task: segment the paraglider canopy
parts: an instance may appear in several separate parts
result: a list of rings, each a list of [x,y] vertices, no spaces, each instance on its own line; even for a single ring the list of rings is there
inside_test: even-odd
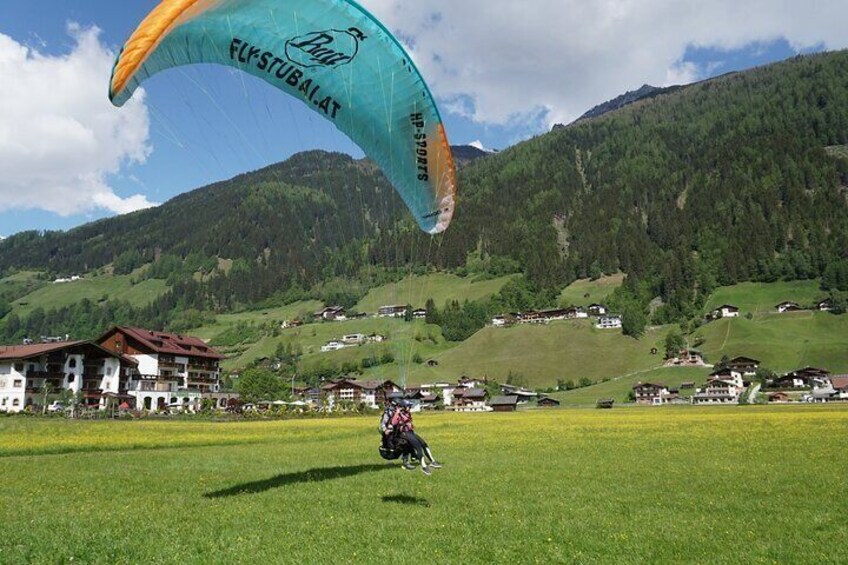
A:
[[[380,166],[424,231],[435,234],[446,230],[454,214],[455,168],[446,134],[433,97],[415,65],[394,36],[370,14],[352,0],[163,0],[143,21],[124,46],[115,63],[110,84],[110,98],[117,107],[125,103],[145,80],[163,70],[188,64],[209,63],[230,66],[258,77],[301,101],[343,131]]]

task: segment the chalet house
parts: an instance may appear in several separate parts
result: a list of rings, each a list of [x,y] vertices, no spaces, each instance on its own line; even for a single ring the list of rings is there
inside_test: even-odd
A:
[[[482,388],[470,388],[465,390],[459,389],[455,390],[453,396],[453,406],[455,411],[464,412],[475,412],[488,411],[491,409],[486,405],[490,395],[487,390]]]
[[[817,309],[820,311],[830,312],[833,308],[833,301],[829,298],[821,301],[817,304]]]
[[[667,362],[667,364],[678,365],[705,365],[704,355],[699,351],[690,349],[681,351],[674,357],[670,358]]]
[[[127,392],[137,364],[134,360],[108,350],[93,342],[87,341],[67,341],[67,342],[13,346],[0,346],[0,412],[19,412],[31,405],[41,405],[45,400],[45,393],[48,393],[48,402],[63,390],[82,394],[84,406],[105,408],[109,398],[118,402],[129,399]]]
[[[734,318],[739,317],[740,311],[738,307],[732,305],[726,304],[715,309],[711,312],[711,316],[713,319],[728,318]]]
[[[482,379],[471,378],[463,376],[459,379],[458,384],[460,387],[471,388],[481,388],[488,384],[487,378]]]
[[[831,383],[830,378],[830,374],[827,370],[811,367],[807,367],[789,373],[775,380],[774,385],[783,388],[812,388],[829,386]]]
[[[640,382],[633,386],[633,391],[636,403],[646,405],[655,405],[663,403],[663,397],[668,396],[669,392],[668,388],[662,384],[644,383]]]
[[[508,323],[508,317],[504,315],[496,316],[491,319],[491,325],[495,327],[505,327]]]
[[[422,308],[421,308],[413,310],[412,315],[414,319],[425,319],[427,315],[427,310]]]
[[[520,402],[527,402],[536,399],[540,394],[525,388],[507,384],[504,384],[500,386],[502,394],[508,396],[516,396]]]
[[[363,404],[371,408],[375,409],[385,405],[386,398],[390,393],[402,392],[402,389],[389,380],[360,381],[353,379],[339,379],[322,385],[321,389],[323,400],[332,409],[338,402],[349,402],[355,404]]]
[[[607,307],[603,305],[599,304],[590,304],[586,309],[588,316],[599,317],[607,315],[608,311]]]
[[[789,395],[783,392],[776,392],[767,394],[767,399],[769,403],[783,403],[790,402],[790,398]]]
[[[327,343],[321,347],[321,352],[328,352],[337,351],[345,348],[349,346],[342,342],[337,340],[334,340]]]
[[[388,306],[383,306],[378,309],[378,317],[385,318],[402,318],[406,316],[407,306],[403,305],[386,305]]]
[[[340,306],[333,306],[331,307],[327,307],[314,313],[315,318],[325,321],[344,321],[347,319],[345,309]]]
[[[781,303],[776,306],[778,313],[783,313],[791,311],[798,311],[802,309],[800,305],[794,302],[787,301]]]
[[[133,359],[138,363],[136,374],[127,393],[135,399],[135,409],[160,410],[171,409],[192,411],[199,409],[204,394],[220,392],[220,362],[225,357],[198,338],[131,327],[115,326],[102,335],[97,341],[103,348]]]
[[[498,412],[513,412],[517,410],[518,396],[497,396],[492,399],[489,404],[493,411]]]
[[[529,311],[527,312],[522,312],[515,314],[515,318],[518,324],[545,324],[549,322],[549,320],[543,316],[542,312],[534,311]]]
[[[759,368],[760,364],[760,361],[755,359],[742,356],[730,360],[727,364],[727,366],[730,370],[738,372],[745,376],[754,376]]]
[[[622,328],[622,320],[620,316],[600,316],[596,325],[596,328],[601,329],[618,329]]]
[[[550,309],[539,312],[540,316],[549,321],[558,321],[577,318],[577,308],[568,308],[564,309],[560,308],[561,309]]]
[[[365,343],[368,341],[368,337],[363,334],[350,334],[348,335],[344,335],[341,340],[345,345],[360,345]]]
[[[411,401],[422,410],[431,410],[436,408],[440,398],[437,394],[419,389],[413,389],[407,388],[405,398]]]
[[[734,404],[738,403],[739,396],[744,390],[744,386],[740,385],[741,375],[738,381],[734,379],[710,378],[704,388],[698,389],[692,399],[692,404]]]
[[[838,375],[836,376],[832,376],[831,379],[832,386],[835,392],[834,398],[837,400],[848,400],[848,375]]]
[[[549,397],[541,397],[537,402],[537,406],[543,408],[554,408],[559,407],[561,403],[557,400]]]
[[[451,406],[454,401],[454,392],[458,387],[460,391],[465,391],[465,387],[461,387],[456,384],[452,384],[444,382],[437,382],[439,383],[427,384],[423,384],[416,387],[422,394],[431,395],[442,399],[444,406]]]
[[[730,382],[740,389],[740,393],[745,388],[744,375],[740,371],[729,368],[714,372],[709,375],[708,381],[717,380]]]

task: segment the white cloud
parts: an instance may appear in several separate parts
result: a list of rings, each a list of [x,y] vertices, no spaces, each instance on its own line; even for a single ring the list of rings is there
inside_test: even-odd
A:
[[[648,83],[660,86],[704,78],[696,66],[681,61],[688,47],[710,47],[726,51],[785,38],[797,50],[818,45],[833,49],[848,47],[844,24],[848,19],[848,3],[843,0],[742,0],[593,0],[498,0],[436,0],[412,2],[405,0],[360,0],[370,10],[407,41],[414,58],[446,110],[484,123],[514,125],[542,118],[540,125],[571,121],[596,104]]]
[[[40,209],[63,215],[86,213],[98,209],[122,213],[154,206],[144,195],[122,198],[108,185],[108,178],[130,162],[143,163],[150,153],[149,136],[149,118],[142,91],[122,109],[114,108],[108,100],[107,87],[114,54],[100,42],[98,28],[83,29],[71,23],[67,29],[75,44],[69,54],[53,56],[21,44],[6,35],[0,34],[0,212],[16,209]]]

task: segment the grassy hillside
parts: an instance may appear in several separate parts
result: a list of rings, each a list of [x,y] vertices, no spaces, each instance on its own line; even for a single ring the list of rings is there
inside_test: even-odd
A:
[[[697,386],[702,386],[712,369],[705,367],[663,367],[633,373],[591,386],[569,391],[554,393],[549,396],[559,399],[564,405],[595,405],[598,399],[605,398],[613,398],[619,404],[627,401],[629,393],[637,382],[648,382],[665,385],[671,388],[676,388],[685,382],[695,382]],[[680,393],[687,397],[692,391],[685,390]]]
[[[47,283],[39,277],[40,273],[31,271],[24,271],[0,278],[0,304],[5,303],[11,303],[19,298],[31,293]],[[0,318],[3,318],[3,312],[0,312]]]
[[[323,304],[317,301],[303,301],[281,307],[247,311],[231,314],[224,314],[215,316],[215,322],[192,330],[191,334],[207,341],[213,340],[217,336],[240,323],[259,324],[269,322],[280,325],[285,321],[300,317],[307,313],[312,313],[322,308]]]
[[[740,315],[776,312],[776,305],[785,301],[794,301],[805,307],[811,305],[827,294],[819,289],[819,280],[786,282],[782,281],[770,283],[745,283],[719,288],[712,294],[705,307],[705,312],[709,312],[721,305],[728,304],[740,307]]]
[[[437,414],[416,416],[416,427],[446,466],[427,478],[419,471],[407,472],[378,458],[375,417],[324,420],[215,422],[185,421],[84,422],[49,419],[5,418],[0,423],[0,459],[5,473],[0,490],[0,517],[5,525],[0,547],[3,563],[380,563],[397,561],[399,552],[435,563],[848,563],[848,532],[845,527],[846,501],[831,488],[810,487],[810,470],[837,483],[848,463],[848,410],[830,406],[757,407],[526,411],[513,414]],[[717,489],[717,477],[733,477]],[[460,493],[461,485],[474,485],[470,493]],[[809,441],[827,431],[827,441]]]
[[[809,365],[823,367],[835,372],[848,372],[848,315],[836,316],[828,313],[807,311],[781,314],[758,314],[751,320],[743,318],[717,320],[701,327],[693,335],[694,340],[704,341],[699,347],[707,356],[709,360],[718,361],[724,354],[731,357],[742,355],[753,357],[762,361],[763,365],[778,372],[785,372]]]
[[[603,303],[612,292],[621,285],[624,278],[624,274],[618,274],[594,280],[584,279],[576,281],[567,287],[561,292],[558,302],[562,305],[587,306],[593,303]]]
[[[522,374],[528,386],[545,387],[556,385],[558,379],[578,381],[585,377],[595,381],[657,366],[662,360],[649,352],[665,336],[661,329],[649,331],[642,339],[638,340],[623,336],[620,330],[597,330],[589,320],[555,322],[544,326],[518,326],[510,328],[485,328],[464,342],[433,357],[440,364],[436,367],[419,366],[412,369],[412,380],[420,382],[457,378],[463,374],[478,377],[487,376],[500,382],[505,382],[510,372]]]
[[[109,275],[96,275],[72,282],[60,283],[49,282],[13,302],[13,311],[23,317],[39,306],[46,310],[71,305],[85,299],[97,302],[104,300],[125,300],[136,306],[144,306],[168,290],[164,280],[150,279],[133,284],[138,277],[134,275],[113,276]]]
[[[410,366],[415,352],[426,357],[444,349],[445,345],[439,326],[428,326],[422,321],[409,322],[393,319],[367,318],[366,319],[329,323],[318,323],[296,328],[281,330],[277,336],[266,336],[254,343],[238,349],[234,356],[224,362],[224,369],[234,369],[243,367],[253,360],[273,355],[279,344],[290,343],[299,346],[303,353],[301,366],[305,369],[312,369],[322,364],[340,365],[347,361],[358,361],[373,354],[380,358],[383,352],[390,352],[397,361],[397,365]],[[339,339],[345,335],[357,333],[368,335],[378,334],[387,338],[386,342],[363,345],[333,352],[321,352],[321,347],[329,341]],[[396,378],[397,369],[391,369],[395,374],[389,378]]]
[[[495,294],[509,281],[517,275],[512,275],[486,280],[477,280],[473,277],[462,278],[451,274],[435,273],[424,276],[411,276],[398,283],[389,284],[371,290],[355,307],[356,311],[372,313],[376,312],[380,306],[398,304],[402,305],[409,304],[416,308],[423,307],[427,299],[432,298],[440,309],[447,300],[473,301],[485,298]]]

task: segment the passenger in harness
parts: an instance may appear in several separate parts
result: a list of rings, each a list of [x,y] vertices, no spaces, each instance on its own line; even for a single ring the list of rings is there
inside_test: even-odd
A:
[[[392,420],[395,413],[399,408],[398,404],[402,399],[402,394],[396,393],[391,395],[387,398],[386,407],[382,416],[379,428],[382,442],[379,450],[381,457],[387,460],[395,460],[402,457],[402,464],[404,469],[411,470],[416,467],[409,462],[410,455],[413,455],[413,451],[406,439],[401,435],[400,431],[392,425]]]
[[[421,463],[422,472],[428,476],[432,473],[432,469],[442,468],[442,464],[435,460],[427,442],[414,431],[414,426],[412,422],[412,415],[410,411],[411,403],[407,400],[399,400],[397,408],[391,418],[391,427],[399,432],[401,437],[408,443],[409,447],[414,454],[414,458]],[[404,464],[404,468],[408,470],[415,467]]]

